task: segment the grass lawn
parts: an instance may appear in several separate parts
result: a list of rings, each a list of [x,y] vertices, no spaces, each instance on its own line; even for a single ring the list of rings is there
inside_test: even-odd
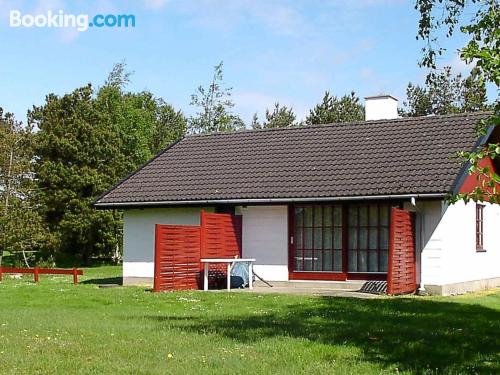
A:
[[[140,288],[126,287],[100,290],[96,284],[107,278],[119,277],[121,270],[118,266],[87,269],[80,285],[71,285],[71,276],[41,276],[41,282],[35,285],[27,275],[22,281],[6,278],[0,285],[0,374],[228,374],[297,374],[460,373],[500,373],[500,290],[449,298],[409,297],[363,300],[359,299],[226,293],[179,292],[155,294]]]

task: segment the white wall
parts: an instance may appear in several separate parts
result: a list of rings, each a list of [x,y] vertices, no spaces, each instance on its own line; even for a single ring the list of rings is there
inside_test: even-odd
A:
[[[193,208],[153,208],[125,210],[124,215],[124,248],[123,277],[137,277],[154,278],[154,273],[155,226],[157,224],[200,225],[200,212],[201,208],[191,207]],[[213,209],[205,208],[207,212],[213,212]]]
[[[243,216],[243,236],[242,256],[245,258],[255,258],[256,260],[254,269],[257,274],[266,280],[271,281],[288,281],[288,210],[287,206],[248,206],[240,209]]]
[[[467,203],[460,202],[449,206],[439,201],[429,202],[417,202],[418,209],[424,213],[423,234],[423,243],[424,247],[421,256],[422,280],[424,284],[435,285],[442,285],[500,277],[500,205],[485,204],[484,213],[484,247],[487,252],[476,252],[475,203]],[[420,228],[417,224],[417,234]]]

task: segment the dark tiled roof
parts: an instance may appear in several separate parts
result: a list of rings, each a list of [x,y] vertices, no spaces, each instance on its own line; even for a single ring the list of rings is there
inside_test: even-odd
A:
[[[435,116],[303,127],[288,129],[259,130],[217,134],[188,136],[164,151],[151,161],[98,199],[97,205],[155,202],[291,198],[321,198],[388,195],[446,193],[450,191],[461,170],[456,152],[460,150],[472,150],[477,140],[473,130],[479,119],[486,117],[486,113]]]

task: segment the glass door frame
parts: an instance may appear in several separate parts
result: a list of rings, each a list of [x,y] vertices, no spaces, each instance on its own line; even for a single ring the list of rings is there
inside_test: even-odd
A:
[[[329,280],[334,281],[357,280],[387,280],[387,272],[348,272],[348,245],[349,238],[348,211],[350,205],[369,204],[385,204],[394,207],[402,208],[403,203],[399,201],[393,201],[369,200],[371,201],[333,202],[317,202],[311,203],[305,202],[302,204],[288,204],[288,258],[289,280]],[[342,271],[295,271],[295,261],[296,248],[295,237],[295,208],[298,206],[310,206],[324,205],[339,206],[342,208]],[[391,222],[390,216],[388,221]]]

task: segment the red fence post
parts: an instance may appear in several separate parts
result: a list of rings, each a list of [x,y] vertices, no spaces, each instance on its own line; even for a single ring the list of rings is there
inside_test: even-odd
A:
[[[155,224],[155,240],[154,271],[154,275],[153,292],[157,292],[161,291],[161,274],[160,276],[161,270],[161,250],[160,246],[161,236],[161,228],[162,228],[160,224]]]
[[[74,267],[72,271],[73,277],[73,283],[76,284],[78,283],[78,275],[76,267],[75,269]]]
[[[39,268],[36,266],[35,265],[34,272],[34,282],[37,283],[39,282]]]

